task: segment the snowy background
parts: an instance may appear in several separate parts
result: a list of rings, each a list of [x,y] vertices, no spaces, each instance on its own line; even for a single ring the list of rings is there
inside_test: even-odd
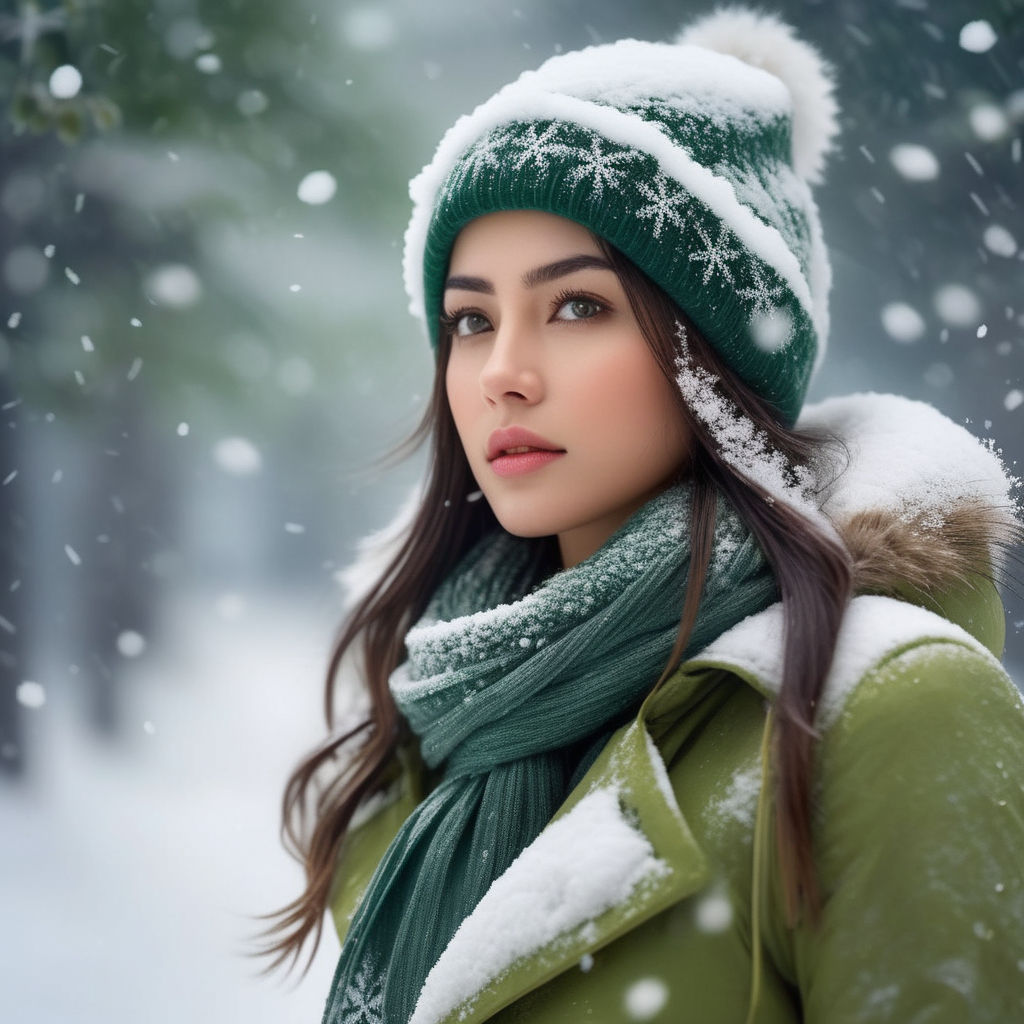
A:
[[[409,211],[405,187],[454,118],[551,53],[629,35],[658,40],[710,4],[682,0],[467,2],[129,0],[37,5],[14,1],[0,15],[0,94],[5,105],[0,170],[0,659],[0,1015],[9,1022],[317,1021],[337,950],[330,932],[306,980],[261,979],[243,952],[261,914],[296,895],[300,872],[277,845],[278,799],[288,768],[319,737],[321,678],[341,602],[336,576],[359,537],[391,512],[416,474],[416,461],[385,471],[374,461],[414,426],[429,384],[430,361],[400,287],[400,242]],[[1024,220],[1021,216],[1024,120],[1024,9],[1019,0],[789,0],[773,4],[836,64],[844,113],[842,143],[819,195],[836,277],[831,350],[811,397],[862,389],[893,390],[928,401],[1003,447],[1008,464],[1024,457]],[[1008,596],[1008,663],[1024,680],[1024,603]]]

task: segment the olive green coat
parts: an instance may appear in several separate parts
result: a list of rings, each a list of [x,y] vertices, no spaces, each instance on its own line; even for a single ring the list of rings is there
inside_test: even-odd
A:
[[[642,707],[635,721],[618,732],[546,830],[496,884],[455,936],[425,984],[413,1022],[664,1022],[676,1024],[904,1024],[1024,1021],[1024,713],[1020,697],[993,655],[1002,649],[1004,615],[993,587],[984,584],[945,595],[940,614],[888,597],[857,597],[848,612],[818,715],[814,842],[824,907],[820,923],[787,927],[773,839],[770,788],[762,786],[767,707],[779,684],[779,605],[740,624],[678,670]],[[422,793],[422,774],[407,756],[388,799],[347,837],[332,906],[340,938],[381,854]]]

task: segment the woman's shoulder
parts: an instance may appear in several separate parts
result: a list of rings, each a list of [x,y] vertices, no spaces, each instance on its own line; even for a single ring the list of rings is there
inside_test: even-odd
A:
[[[870,707],[897,709],[901,704],[925,712],[927,695],[961,706],[965,703],[985,708],[984,699],[1021,708],[1020,697],[991,647],[1001,647],[1002,634],[995,621],[1002,618],[1002,608],[993,586],[980,587],[972,603],[958,608],[960,622],[918,604],[886,596],[865,595],[854,598],[846,610],[817,710],[816,725],[826,734],[850,714],[858,715]],[[780,693],[783,670],[783,609],[777,603],[734,626],[683,666],[684,672],[704,668],[724,669],[738,676],[771,701]]]

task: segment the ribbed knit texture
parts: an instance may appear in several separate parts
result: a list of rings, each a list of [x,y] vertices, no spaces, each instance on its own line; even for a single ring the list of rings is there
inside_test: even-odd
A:
[[[390,682],[396,702],[418,737],[426,765],[443,769],[441,781],[409,817],[384,856],[356,912],[343,947],[323,1020],[327,1024],[401,1024],[409,1019],[426,976],[452,936],[493,882],[543,829],[568,794],[579,759],[593,755],[614,726],[637,707],[665,665],[677,633],[689,560],[689,485],[679,485],[648,502],[592,557],[533,588],[537,544],[500,531],[483,539],[439,588],[422,619],[405,638],[409,657]],[[776,584],[755,541],[733,512],[720,502],[713,557],[688,653],[776,599]]]

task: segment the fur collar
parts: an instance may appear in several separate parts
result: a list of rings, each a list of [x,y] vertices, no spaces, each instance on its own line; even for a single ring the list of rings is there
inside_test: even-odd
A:
[[[822,510],[835,527],[852,555],[856,591],[897,595],[909,588],[932,595],[967,585],[978,576],[999,580],[1008,548],[1022,539],[1019,510],[1012,495],[1021,482],[1008,474],[994,445],[983,443],[928,404],[893,395],[866,393],[832,398],[806,408],[797,425],[836,437],[848,460],[819,494]]]

